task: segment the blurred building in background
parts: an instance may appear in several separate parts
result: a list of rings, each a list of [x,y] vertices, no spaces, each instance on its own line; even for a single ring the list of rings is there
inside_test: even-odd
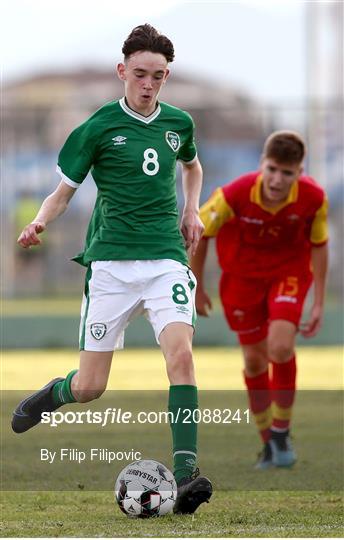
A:
[[[343,245],[344,161],[344,33],[344,2],[310,2],[306,4],[306,8],[307,70],[307,128],[309,152],[309,171],[327,190],[330,200],[331,267],[330,278],[330,289],[338,297],[343,299],[343,278],[344,256]]]
[[[333,184],[337,184],[342,180],[343,166],[343,126],[344,42],[343,32],[344,20],[344,2],[309,2],[306,7],[307,70],[308,120],[307,124],[309,144],[310,166],[310,173],[322,180],[324,185],[331,188]]]

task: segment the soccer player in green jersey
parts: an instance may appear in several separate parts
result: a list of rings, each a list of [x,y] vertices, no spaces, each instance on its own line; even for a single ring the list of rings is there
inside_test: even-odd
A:
[[[117,66],[117,74],[124,83],[125,98],[106,104],[72,132],[60,152],[57,169],[62,179],[56,190],[45,199],[34,221],[27,225],[17,241],[24,249],[41,243],[39,235],[47,225],[65,211],[71,198],[90,170],[98,189],[97,199],[87,233],[85,249],[74,259],[87,268],[80,328],[80,368],[53,380],[40,390],[20,403],[13,414],[12,428],[17,433],[22,433],[40,422],[42,412],[54,410],[66,403],[88,402],[101,396],[106,388],[114,349],[123,348],[124,330],[132,318],[143,313],[148,317],[164,355],[170,384],[169,409],[177,417],[178,408],[192,411],[198,407],[198,402],[192,355],[192,341],[195,317],[194,300],[196,279],[187,265],[187,248],[194,254],[204,228],[198,216],[202,174],[194,139],[194,126],[190,114],[158,100],[158,96],[169,75],[168,63],[174,60],[174,46],[167,37],[158,33],[152,26],[146,24],[134,28],[123,45],[124,61]],[[202,502],[208,501],[213,491],[209,479],[200,476],[196,467],[197,447],[197,423],[183,423],[181,414],[179,420],[171,424],[173,442],[174,472],[178,487],[178,494],[174,512],[179,513],[193,513]],[[179,228],[176,195],[176,163],[178,159],[182,165],[185,205]]]

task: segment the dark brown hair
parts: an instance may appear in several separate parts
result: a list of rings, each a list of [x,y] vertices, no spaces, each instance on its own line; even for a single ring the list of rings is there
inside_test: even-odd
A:
[[[263,150],[262,158],[270,158],[275,160],[279,163],[292,164],[298,164],[303,161],[305,154],[305,144],[302,138],[298,133],[290,131],[278,131],[271,134],[267,139],[264,145]]]
[[[168,62],[172,62],[174,58],[174,48],[172,42],[165,36],[159,33],[155,28],[148,24],[144,24],[134,28],[123,44],[122,51],[126,60],[131,54],[140,51],[148,51],[162,54]]]

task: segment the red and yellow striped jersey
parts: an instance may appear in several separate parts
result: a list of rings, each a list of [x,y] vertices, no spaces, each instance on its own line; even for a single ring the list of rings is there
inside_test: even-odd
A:
[[[205,226],[204,237],[216,237],[219,262],[224,271],[249,277],[271,277],[284,270],[303,267],[308,270],[310,263],[311,246],[320,246],[327,242],[328,237],[327,226],[327,199],[324,191],[310,176],[301,176],[292,186],[287,200],[278,206],[270,208],[264,206],[261,196],[262,178],[260,172],[253,172],[242,176],[230,183],[217,189],[206,203],[201,207],[200,215]]]

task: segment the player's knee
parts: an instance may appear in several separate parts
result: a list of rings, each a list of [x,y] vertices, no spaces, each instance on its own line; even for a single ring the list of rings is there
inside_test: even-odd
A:
[[[105,390],[105,386],[92,387],[88,384],[86,385],[78,382],[73,389],[73,394],[77,402],[84,403],[92,401],[99,398],[103,394]]]
[[[187,378],[193,375],[194,371],[193,362],[192,351],[188,348],[180,348],[175,351],[169,354],[167,358],[167,368],[170,378],[180,377]]]
[[[245,364],[245,373],[247,377],[256,377],[260,375],[266,371],[267,367],[266,363],[253,363],[249,364]]]
[[[83,390],[78,390],[73,392],[74,396],[76,399],[76,401],[80,403],[84,403],[92,401],[99,398],[102,394],[103,394],[104,390],[92,390],[87,389]]]
[[[255,377],[265,372],[268,368],[268,364],[266,356],[259,351],[254,351],[250,352],[245,352],[245,372],[246,376],[251,377]]]
[[[271,340],[273,341],[268,342],[268,353],[270,360],[279,363],[283,363],[288,361],[292,357],[294,353],[294,349],[293,344],[285,343],[278,341]]]

